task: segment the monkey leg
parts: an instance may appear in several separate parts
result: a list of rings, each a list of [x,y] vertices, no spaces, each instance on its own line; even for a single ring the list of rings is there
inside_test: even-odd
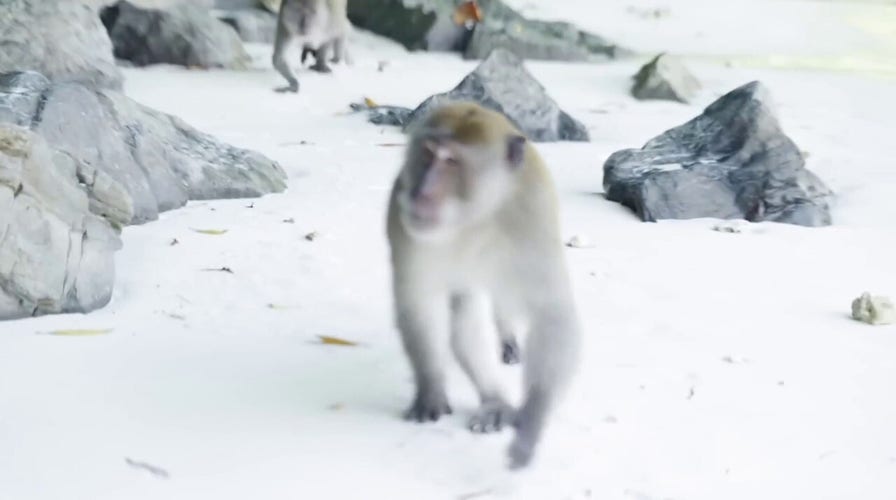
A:
[[[307,57],[310,55],[316,60],[318,57],[316,50],[310,46],[306,44],[307,45],[303,45],[300,62],[303,64],[305,63]]]
[[[337,64],[341,62],[344,57],[345,51],[345,36],[338,36],[333,42],[333,55],[329,62]]]
[[[564,388],[571,378],[577,364],[580,341],[580,332],[573,311],[558,307],[558,310],[540,314],[535,320],[533,327],[526,341],[527,360],[524,364],[524,401],[516,416],[514,423],[516,435],[508,451],[511,468],[520,468],[529,464],[543,432],[549,414]]]
[[[497,431],[512,423],[514,410],[504,399],[500,385],[499,371],[500,365],[496,348],[490,303],[488,297],[484,293],[474,292],[455,295],[452,299],[452,347],[458,360],[478,391],[481,402],[480,408],[469,421],[470,430],[483,433]]]
[[[518,341],[518,327],[504,317],[501,313],[496,313],[495,322],[499,333],[499,337],[501,348],[501,359],[504,364],[511,365],[519,364],[521,360],[521,351]]]
[[[331,73],[332,70],[327,63],[327,57],[333,42],[326,42],[319,47],[315,53],[316,59],[316,63],[309,68],[313,70],[322,73]]]
[[[296,93],[299,89],[299,83],[286,60],[285,55],[287,49],[293,38],[288,29],[282,26],[282,23],[278,23],[276,34],[272,59],[272,63],[275,69],[287,80],[288,84],[286,87],[280,87],[275,89],[276,92],[291,92]]]
[[[415,297],[409,293],[398,295],[397,308],[397,322],[402,338],[404,349],[410,360],[414,374],[416,386],[416,394],[412,404],[405,413],[405,419],[421,422],[438,420],[443,414],[452,414],[445,390],[445,368],[448,346],[449,301],[446,295],[425,298]]]

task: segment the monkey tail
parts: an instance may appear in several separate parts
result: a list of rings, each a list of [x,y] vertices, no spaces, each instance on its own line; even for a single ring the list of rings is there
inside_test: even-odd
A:
[[[525,399],[515,418],[516,435],[508,450],[511,469],[517,469],[527,466],[532,460],[547,423],[550,413],[560,398],[577,368],[581,333],[572,310],[562,317],[540,322],[532,331],[528,340],[524,357]]]

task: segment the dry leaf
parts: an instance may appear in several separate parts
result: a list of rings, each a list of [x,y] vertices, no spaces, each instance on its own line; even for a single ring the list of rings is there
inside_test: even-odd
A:
[[[336,337],[322,335],[318,335],[321,344],[329,345],[352,346],[356,346],[357,344],[356,342],[350,341]]]
[[[403,143],[378,143],[380,144],[376,144],[376,146],[383,147],[402,147],[406,145]]]
[[[203,234],[212,235],[221,235],[226,233],[229,231],[226,229],[191,229],[195,232]]]
[[[168,478],[169,474],[166,470],[148,463],[134,460],[126,457],[125,462],[130,466],[136,468],[145,470],[151,473],[152,475],[163,478]]]
[[[232,274],[234,274],[233,270],[228,267],[224,266],[225,267],[217,268],[205,268],[201,270],[203,271],[220,272],[224,272]]]
[[[329,406],[328,409],[332,411],[339,411],[343,409],[344,408],[344,404],[340,403],[336,403]]]
[[[315,231],[312,231],[304,236],[304,238],[308,241],[313,241],[318,238],[319,234]]]
[[[293,224],[295,223],[295,219],[291,217],[290,218],[284,219],[281,221],[284,223]]]
[[[379,106],[376,102],[371,99],[367,97],[364,97],[364,104],[370,108],[374,108]]]
[[[458,6],[453,15],[454,22],[458,25],[464,25],[469,22],[473,22],[477,23],[483,20],[482,12],[476,1],[472,0],[465,2]]]
[[[173,238],[170,242],[169,245],[172,246],[178,245],[180,243],[178,239],[177,238]]]
[[[114,330],[110,328],[108,329],[69,329],[55,330],[47,333],[51,335],[64,336],[86,336],[99,335],[106,334]]]

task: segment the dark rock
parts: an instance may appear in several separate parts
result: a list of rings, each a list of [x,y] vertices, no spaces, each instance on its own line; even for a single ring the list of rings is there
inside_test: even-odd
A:
[[[483,17],[480,23],[457,24],[454,14],[460,2],[453,0],[348,0],[348,17],[354,25],[397,41],[411,50],[448,51],[462,52],[468,59],[485,59],[495,48],[504,48],[525,59],[581,61],[598,56],[616,57],[622,52],[616,45],[597,36],[577,29],[569,23],[529,20],[499,0],[478,0]]]
[[[701,88],[700,83],[690,72],[678,58],[665,54],[660,54],[641,68],[634,77],[634,83],[631,94],[638,99],[644,100],[648,99],[671,100],[685,103],[691,100]]]
[[[709,217],[724,219],[745,219],[751,221],[770,221],[808,226],[822,226],[831,224],[828,202],[832,193],[819,178],[805,168],[800,150],[782,131],[769,105],[768,91],[758,82],[753,82],[733,90],[712,104],[698,117],[651,140],[642,148],[619,151],[610,156],[604,164],[604,187],[607,198],[631,208],[644,221]]]
[[[230,26],[215,18],[209,9],[198,4],[187,2],[177,3],[165,9],[143,9],[124,0],[102,10],[102,19],[107,28],[113,44],[115,57],[130,61],[139,66],[161,63],[174,64],[190,67],[242,69],[247,68],[250,60],[235,30]]]
[[[393,106],[378,106],[368,111],[368,122],[379,125],[404,126],[407,122],[413,110],[408,108]]]
[[[53,150],[41,136],[16,125],[0,124],[0,207],[0,293],[0,320],[54,313],[87,312],[103,306],[110,300],[115,276],[114,253],[122,246],[118,234],[111,222],[92,213],[94,208],[81,185],[79,165],[69,156]]]
[[[117,92],[91,89],[78,84],[52,84],[38,73],[0,75],[0,121],[27,126],[45,138],[52,147],[69,155],[77,161],[96,206],[119,207],[130,204],[130,210],[110,209],[102,214],[126,223],[139,223],[155,219],[159,212],[183,206],[190,199],[251,197],[285,190],[285,174],[277,163],[254,152],[232,147],[194,129],[177,118],[145,107]],[[127,194],[127,203],[120,199]]]
[[[580,30],[570,23],[553,21],[529,20],[499,0],[480,0],[484,20],[475,26],[474,31],[464,52],[464,57],[468,59],[485,59],[495,48],[503,48],[523,59],[569,61],[583,61],[599,58],[614,58],[626,52],[615,44],[599,36]]]
[[[277,20],[277,15],[272,13],[267,10],[256,8],[244,9],[222,11],[219,15],[220,20],[234,28],[240,37],[244,42],[255,43],[266,43],[270,44],[274,42]]]
[[[123,78],[112,57],[112,44],[98,17],[97,12],[91,5],[71,0],[1,0],[0,5],[0,73],[30,70],[39,71],[55,82],[77,82],[96,87],[121,89]]]
[[[456,25],[453,20],[455,5],[454,0],[348,0],[348,16],[353,25],[397,41],[410,50],[453,51],[461,51],[470,32],[465,27]]]
[[[422,118],[435,106],[451,101],[473,101],[504,114],[524,133],[532,140],[538,142],[565,141],[589,141],[589,136],[585,126],[560,109],[556,102],[548,96],[544,88],[525,68],[522,61],[517,56],[503,49],[497,49],[471,73],[461,81],[459,85],[449,92],[430,97],[417,107],[408,119],[407,128]]]

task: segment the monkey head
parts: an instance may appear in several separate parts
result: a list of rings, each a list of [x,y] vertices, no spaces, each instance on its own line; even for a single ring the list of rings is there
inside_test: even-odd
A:
[[[398,179],[397,200],[401,222],[412,237],[423,241],[444,240],[495,215],[518,185],[517,177],[525,165],[527,141],[502,114],[471,104],[455,103],[434,110],[411,132],[403,167]]]

